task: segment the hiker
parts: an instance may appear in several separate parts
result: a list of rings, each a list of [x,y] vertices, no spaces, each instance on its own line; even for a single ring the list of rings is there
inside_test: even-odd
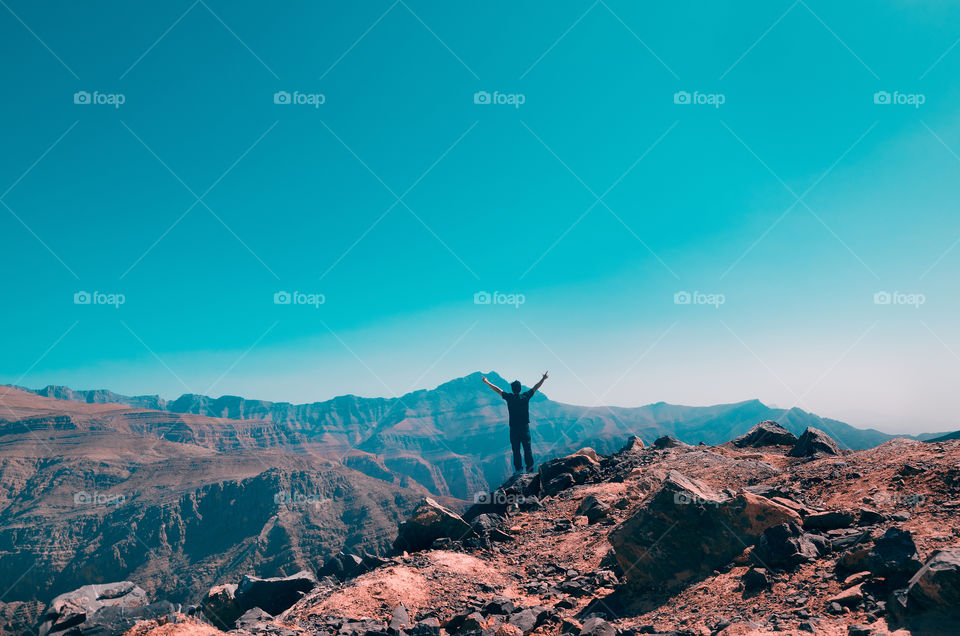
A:
[[[529,390],[521,393],[522,385],[518,379],[511,383],[512,394],[502,390],[482,376],[483,382],[500,395],[507,403],[509,414],[510,439],[513,453],[513,461],[515,469],[515,474],[521,473],[523,466],[521,462],[521,444],[523,449],[523,458],[525,462],[527,472],[534,472],[534,465],[531,447],[531,439],[529,425],[529,401],[534,394],[542,385],[548,377],[548,372],[544,372],[542,378]]]

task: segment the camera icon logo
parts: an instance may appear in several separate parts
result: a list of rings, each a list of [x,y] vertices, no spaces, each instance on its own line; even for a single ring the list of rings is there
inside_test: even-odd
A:
[[[691,303],[691,294],[686,291],[679,291],[674,294],[674,303],[678,305],[686,305]]]
[[[79,91],[73,94],[73,100],[74,104],[91,104],[91,96],[89,92],[85,91]]]
[[[474,94],[474,104],[488,104],[492,103],[492,99],[490,93],[486,91],[479,91]]]
[[[481,291],[474,294],[474,304],[481,305],[487,305],[492,303],[492,297],[490,293],[485,291]]]
[[[879,305],[887,305],[891,304],[892,298],[891,294],[886,291],[879,291],[874,294],[874,304]]]
[[[81,305],[87,305],[91,304],[92,300],[91,295],[87,292],[83,291],[79,291],[74,294],[73,298],[74,304]]]
[[[679,91],[674,94],[673,99],[675,104],[679,104],[684,105],[691,103],[691,96],[689,92],[685,91]]]
[[[693,497],[690,492],[685,491],[682,491],[674,493],[674,503],[680,505],[690,505],[693,501]]]
[[[291,96],[289,92],[285,91],[279,91],[274,94],[273,98],[274,104],[291,104]]]
[[[274,301],[274,304],[281,305],[287,305],[291,304],[292,298],[288,292],[284,291],[280,291],[275,293],[273,297]]]
[[[875,104],[879,104],[884,105],[891,103],[891,96],[889,92],[885,91],[879,91],[874,93],[873,99]]]

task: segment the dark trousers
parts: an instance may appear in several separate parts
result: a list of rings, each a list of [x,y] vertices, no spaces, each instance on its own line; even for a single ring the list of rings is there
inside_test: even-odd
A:
[[[511,427],[510,432],[510,438],[513,454],[513,463],[516,470],[519,471],[524,467],[521,461],[521,445],[523,450],[523,457],[528,471],[532,471],[534,466],[531,445],[531,438],[529,428]]]

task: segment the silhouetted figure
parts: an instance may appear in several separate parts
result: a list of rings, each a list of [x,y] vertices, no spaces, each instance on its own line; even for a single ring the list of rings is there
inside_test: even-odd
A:
[[[541,386],[549,375],[546,371],[540,380],[529,390],[521,393],[521,384],[518,379],[511,383],[512,394],[502,390],[483,377],[483,381],[503,398],[507,403],[509,414],[510,439],[513,453],[513,461],[516,473],[521,473],[523,466],[521,459],[521,444],[523,449],[523,456],[526,466],[527,472],[533,472],[534,465],[531,447],[531,439],[529,425],[529,400]]]

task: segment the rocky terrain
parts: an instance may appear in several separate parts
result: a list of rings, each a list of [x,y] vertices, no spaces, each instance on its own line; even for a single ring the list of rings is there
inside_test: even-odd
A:
[[[118,612],[102,604],[128,607],[131,617],[111,628],[135,636],[164,634],[338,634],[343,636],[466,634],[471,636],[522,636],[527,634],[570,634],[572,636],[627,636],[646,634],[956,634],[960,630],[960,440],[927,443],[898,438],[868,450],[844,451],[826,433],[811,428],[798,437],[772,421],[720,446],[688,445],[667,436],[647,445],[632,437],[619,452],[600,456],[591,448],[541,464],[536,474],[514,476],[461,514],[428,496],[395,529],[392,549],[379,556],[342,553],[319,569],[266,580],[252,575],[223,580],[190,605],[173,608],[139,593],[131,581],[99,601],[83,591],[50,603],[41,633],[104,633],[84,630],[107,624]],[[74,627],[44,632],[48,627],[73,623]]]

